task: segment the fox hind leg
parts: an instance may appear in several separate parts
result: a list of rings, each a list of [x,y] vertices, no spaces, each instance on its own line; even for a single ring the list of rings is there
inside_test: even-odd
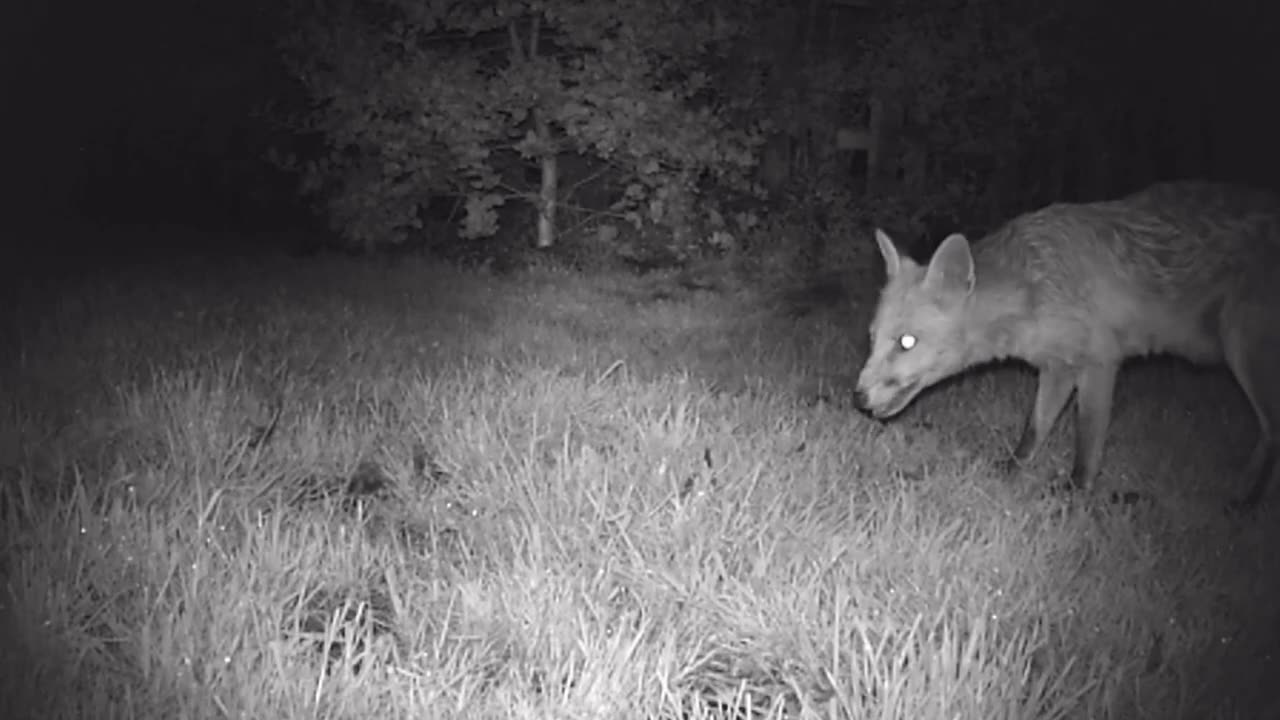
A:
[[[1077,401],[1076,451],[1071,476],[1072,487],[1083,489],[1090,485],[1098,475],[1101,466],[1106,439],[1111,417],[1115,384],[1119,368],[1119,364],[1106,363],[1086,366],[1079,375]]]
[[[1259,439],[1244,472],[1251,486],[1244,496],[1232,503],[1234,509],[1248,510],[1256,507],[1265,495],[1276,471],[1280,449],[1280,350],[1280,331],[1262,317],[1258,317],[1250,326],[1241,327],[1227,339],[1227,361],[1236,379],[1248,398],[1258,420]]]
[[[1276,443],[1264,435],[1259,441],[1255,448],[1245,471],[1245,476],[1251,479],[1250,487],[1245,495],[1231,503],[1232,509],[1246,511],[1254,509],[1265,495],[1276,469]]]

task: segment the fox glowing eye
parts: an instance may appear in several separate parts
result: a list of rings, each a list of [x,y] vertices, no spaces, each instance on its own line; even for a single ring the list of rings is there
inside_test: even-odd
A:
[[[899,337],[898,344],[903,351],[910,350],[916,345],[917,341],[916,336],[909,334],[905,334]]]

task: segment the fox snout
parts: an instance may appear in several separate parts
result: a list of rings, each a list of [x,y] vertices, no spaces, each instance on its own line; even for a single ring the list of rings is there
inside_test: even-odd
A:
[[[854,401],[856,409],[863,414],[877,420],[885,420],[892,416],[894,413],[882,403],[877,403],[869,390],[864,388],[855,389]]]
[[[878,420],[884,420],[896,414],[906,403],[902,401],[902,397],[895,388],[896,383],[882,383],[878,385],[873,385],[861,380],[855,389],[854,398],[856,408],[864,414]]]
[[[861,412],[868,415],[873,415],[869,404],[869,392],[864,388],[860,386],[854,390],[854,399],[855,407]]]
[[[859,391],[855,393],[855,408],[862,414],[867,417],[879,421],[886,421],[896,413],[888,412],[883,408],[873,404],[868,394],[864,392]]]

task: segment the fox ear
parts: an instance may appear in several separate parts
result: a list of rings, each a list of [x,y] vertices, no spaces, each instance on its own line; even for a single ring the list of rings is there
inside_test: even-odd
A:
[[[969,243],[963,235],[957,233],[949,236],[939,246],[929,264],[924,283],[926,288],[945,293],[958,293],[965,295],[972,291],[975,283],[974,265]]]
[[[885,262],[886,272],[888,278],[892,278],[899,273],[901,266],[901,258],[898,250],[892,239],[880,228],[875,228],[875,238]]]

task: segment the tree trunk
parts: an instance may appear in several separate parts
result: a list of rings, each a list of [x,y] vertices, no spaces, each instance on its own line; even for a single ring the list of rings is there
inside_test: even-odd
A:
[[[541,181],[538,205],[538,219],[536,241],[536,247],[540,249],[550,248],[554,243],[556,234],[555,225],[558,191],[558,160],[547,124],[540,116],[535,116],[535,125],[541,146],[544,150],[541,160]]]

